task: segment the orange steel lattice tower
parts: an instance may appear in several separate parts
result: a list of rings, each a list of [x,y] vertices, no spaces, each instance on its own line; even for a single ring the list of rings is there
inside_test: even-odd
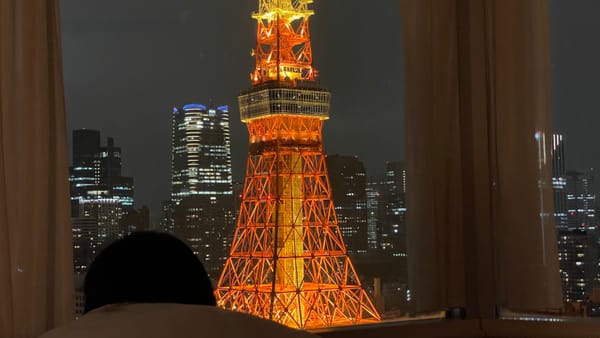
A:
[[[313,0],[259,0],[259,10],[252,16],[258,21],[257,48],[253,52],[256,58],[256,68],[251,77],[254,87],[239,96],[241,119],[249,127],[250,143],[244,187],[238,222],[230,252],[216,290],[219,306],[267,318],[292,327],[313,328],[360,323],[379,320],[379,315],[362,287],[346,251],[332,201],[322,144],[322,124],[329,117],[330,92],[316,82],[317,73],[312,66],[312,55],[308,21],[313,12],[309,7]]]

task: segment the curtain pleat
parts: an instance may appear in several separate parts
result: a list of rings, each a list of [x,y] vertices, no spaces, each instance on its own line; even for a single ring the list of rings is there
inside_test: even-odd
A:
[[[561,302],[556,238],[552,216],[550,88],[550,59],[548,6],[546,0],[401,0],[407,95],[406,109],[408,194],[407,205],[409,273],[410,286],[419,312],[460,307],[466,309],[468,317],[495,318],[498,307],[526,311],[546,311],[560,308]]]
[[[73,315],[73,280],[71,231],[70,226],[66,131],[61,63],[58,1],[44,0],[0,0],[0,290],[0,337],[34,337],[71,319]]]

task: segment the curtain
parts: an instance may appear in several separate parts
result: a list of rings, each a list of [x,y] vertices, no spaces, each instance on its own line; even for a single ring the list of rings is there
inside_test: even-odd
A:
[[[61,62],[58,0],[0,0],[0,337],[34,337],[73,318],[73,297],[74,299],[71,233],[70,224],[66,132]]]
[[[552,217],[550,89],[550,59],[548,5],[546,0],[401,0],[407,95],[406,109],[408,194],[407,203],[409,279],[418,312],[462,307],[468,317],[495,318],[498,307],[520,311],[544,311],[560,309],[561,301],[556,236]]]

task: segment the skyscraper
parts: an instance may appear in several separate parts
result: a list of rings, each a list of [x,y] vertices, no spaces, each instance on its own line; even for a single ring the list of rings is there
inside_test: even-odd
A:
[[[380,232],[378,238],[381,249],[390,252],[396,256],[406,256],[406,226],[405,221],[407,209],[405,203],[405,199],[407,186],[406,177],[406,171],[402,162],[386,162],[386,176],[380,184],[381,194],[380,212],[382,218]]]
[[[204,263],[209,274],[213,279],[217,277],[224,263],[226,256],[222,243],[227,231],[232,231],[233,218],[233,199],[229,115],[228,106],[210,107],[199,104],[189,104],[173,108],[172,127],[172,169],[171,190],[172,224],[175,235],[188,243],[194,252]],[[163,203],[163,209],[170,206]]]
[[[98,223],[97,219],[90,217],[84,217],[80,218],[72,218],[72,225],[73,247],[74,274],[84,274],[97,253],[98,237]]]
[[[108,197],[119,201],[119,204],[127,208],[133,206],[133,177],[122,177],[122,169],[121,148],[115,146],[113,138],[108,137],[106,147],[99,147],[94,160],[94,170],[95,184],[105,190],[100,192],[100,197]]]
[[[552,178],[554,198],[554,208],[555,224],[558,229],[564,229],[568,228],[567,211],[567,198],[566,191],[567,181],[566,176],[565,145],[564,137],[560,134],[553,134],[552,161],[552,169],[553,173]]]
[[[122,157],[121,149],[115,145],[113,138],[108,138],[106,146],[101,146],[100,131],[85,129],[73,130],[73,164],[70,168],[70,176],[72,227],[74,239],[74,259],[76,272],[83,273],[96,252],[96,248],[124,235],[127,231],[126,226],[123,221],[128,212],[133,209],[134,195],[134,190],[133,178],[122,176]]]
[[[159,230],[164,232],[173,233],[174,231],[174,223],[173,210],[174,208],[172,200],[166,200],[161,202],[161,213],[160,226]]]
[[[374,182],[371,178],[367,183],[366,195],[367,201],[367,225],[368,249],[372,251],[379,249],[379,230],[381,227],[380,206],[381,202],[381,195],[378,182]]]
[[[229,111],[227,106],[221,106],[217,108],[209,107],[199,104],[189,104],[180,108],[175,107],[173,111],[171,200],[177,203],[186,197],[196,195],[215,196],[232,195],[232,176],[229,119]]]
[[[242,93],[239,98],[241,119],[247,124],[250,140],[246,175],[238,223],[228,259],[216,290],[219,305],[225,308],[249,313],[276,321],[289,326],[305,328],[348,324],[380,319],[378,314],[360,282],[348,255],[335,214],[322,144],[323,121],[329,119],[330,93],[317,82],[317,73],[312,64],[312,53],[309,29],[309,19],[314,13],[310,7],[312,0],[258,0],[259,8],[253,15],[258,23],[255,72],[250,76],[255,87]]]
[[[71,196],[72,206],[72,216],[77,217],[79,210],[79,203],[84,200],[113,199],[119,204],[125,207],[133,207],[133,178],[122,176],[122,168],[121,149],[116,147],[112,138],[108,138],[106,146],[100,146],[100,132],[95,130],[81,129],[73,131],[73,164],[70,168]]]
[[[569,229],[594,230],[598,226],[595,211],[595,206],[596,196],[592,190],[593,175],[580,172],[571,171],[566,173],[567,210],[567,225]]]
[[[72,134],[72,156],[73,162],[70,168],[71,204],[71,213],[72,217],[77,217],[79,213],[79,200],[89,198],[89,191],[96,186],[96,179],[94,167],[94,161],[100,146],[100,132],[95,130],[83,129],[78,130],[74,130]]]
[[[593,288],[598,286],[599,275],[598,264],[598,226],[595,211],[595,203],[596,195],[591,191],[593,177],[589,174],[578,172],[567,172],[565,160],[565,144],[564,137],[559,134],[553,134],[552,160],[554,203],[554,215],[557,231],[558,255],[562,286],[563,300],[567,303],[575,303],[584,302],[591,293]]]
[[[557,232],[558,238],[558,255],[563,297],[563,301],[567,303],[579,302],[583,302],[590,293],[591,289],[591,285],[594,277],[594,272],[592,250],[592,243],[589,234],[586,230],[559,228]]]
[[[387,161],[385,176],[378,178],[370,177],[367,188],[367,195],[369,246],[370,252],[365,261],[356,261],[364,278],[377,278],[382,284],[382,295],[385,300],[385,310],[393,312],[402,313],[411,311],[412,307],[410,289],[408,283],[408,258],[406,244],[406,205],[405,198],[407,190],[406,171],[402,162]]]
[[[368,224],[367,220],[368,216],[367,203],[367,184],[366,171],[363,163],[355,156],[328,155],[326,159],[328,174],[332,192],[332,199],[334,203],[338,221],[345,242],[349,253],[366,253],[368,246]]]
[[[98,228],[97,232],[98,236],[98,246],[103,246],[117,239],[126,235],[126,229],[123,221],[129,209],[123,205],[118,199],[110,198],[95,198],[93,199],[81,199],[79,205],[79,218],[86,218],[96,220]]]
[[[591,173],[568,171],[566,175],[567,223],[567,230],[559,232],[560,237],[558,249],[561,260],[559,265],[563,279],[563,293],[565,301],[572,302],[582,302],[590,295],[593,288],[599,286],[599,266],[599,251],[598,242],[599,238],[598,225],[595,209],[596,195],[592,189],[593,177]]]

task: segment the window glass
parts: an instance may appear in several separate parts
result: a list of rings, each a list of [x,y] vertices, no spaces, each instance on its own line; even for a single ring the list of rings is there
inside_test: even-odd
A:
[[[553,135],[553,181],[555,204],[555,218],[563,299],[566,314],[574,316],[600,316],[599,233],[597,211],[598,206],[597,195],[600,187],[596,171],[600,166],[600,158],[595,146],[598,134],[596,130],[600,124],[599,105],[595,88],[600,69],[597,59],[600,49],[592,42],[600,27],[594,12],[600,10],[600,2],[583,0],[568,2],[550,0],[551,37],[552,53],[552,78],[553,90],[552,95]]]
[[[279,238],[268,245],[280,245],[280,256],[287,250],[303,251],[306,257],[319,253],[315,243],[325,243],[330,236],[341,236],[358,278],[347,283],[362,286],[369,296],[365,301],[384,320],[410,315],[414,301],[408,283],[406,237],[406,172],[404,164],[404,82],[399,0],[378,0],[366,6],[362,2],[337,0],[317,1],[309,7],[315,12],[304,29],[297,20],[290,29],[311,40],[315,78],[310,85],[290,81],[310,74],[311,69],[287,64],[280,69],[290,79],[277,89],[256,90],[256,77],[268,77],[273,68],[257,70],[255,62],[257,51],[257,22],[250,15],[259,11],[258,1],[156,1],[140,0],[89,2],[61,0],[64,73],[70,148],[72,218],[76,279],[80,298],[82,279],[92,258],[102,247],[134,230],[169,231],[186,241],[205,265],[216,287],[231,249],[252,252],[259,250],[257,244],[245,241],[235,229],[241,224],[287,224],[284,217],[266,215],[250,220],[244,210],[253,198],[267,205],[276,199],[281,208],[302,209],[300,216],[289,222],[301,222],[304,230],[289,233],[300,238],[292,241]],[[311,284],[309,258],[281,258],[279,275],[291,271],[289,265],[305,265],[279,282],[289,285]],[[316,223],[322,230],[312,244],[308,244],[312,213],[326,213],[331,197],[336,217],[317,219]],[[273,175],[275,170],[284,170],[283,179],[271,178],[269,188],[254,187],[249,175]],[[309,120],[271,119],[280,126],[255,121],[264,114],[310,116]],[[274,139],[288,147],[278,163],[266,154]],[[319,149],[321,142],[326,158],[320,153],[288,153],[293,145]],[[332,274],[343,273],[330,264],[350,264],[337,258],[321,264]],[[283,1],[283,5],[301,11],[304,1]],[[328,115],[322,130],[314,120]],[[329,169],[327,177],[317,178],[323,173],[323,163]],[[308,205],[313,197],[323,205]],[[239,248],[230,248],[234,241],[240,242]],[[272,130],[286,130],[284,137]],[[262,166],[269,161],[279,167]],[[285,195],[297,202],[285,202]],[[258,22],[269,25],[264,17]]]

